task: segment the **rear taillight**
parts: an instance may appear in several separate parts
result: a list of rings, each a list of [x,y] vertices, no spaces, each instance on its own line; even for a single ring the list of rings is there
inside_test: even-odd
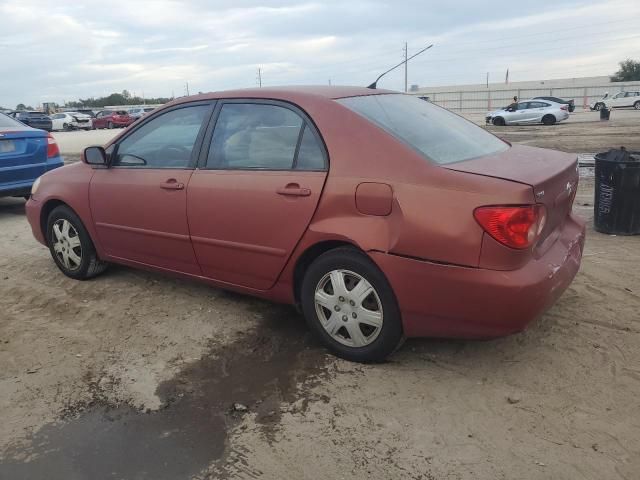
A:
[[[533,245],[539,237],[546,221],[546,208],[540,204],[521,206],[489,206],[477,208],[474,212],[475,219],[486,232],[499,242],[511,248],[524,249]]]
[[[47,139],[48,143],[47,148],[47,157],[50,158],[60,155],[60,151],[57,143],[54,137],[49,133]]]
[[[560,109],[563,110],[568,110],[568,106],[563,104],[563,105],[560,106]]]

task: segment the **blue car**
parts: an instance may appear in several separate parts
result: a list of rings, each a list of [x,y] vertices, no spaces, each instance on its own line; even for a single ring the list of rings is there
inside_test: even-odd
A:
[[[0,113],[0,197],[7,196],[28,196],[35,180],[48,171],[64,165],[56,140],[48,132],[30,127],[7,116]]]

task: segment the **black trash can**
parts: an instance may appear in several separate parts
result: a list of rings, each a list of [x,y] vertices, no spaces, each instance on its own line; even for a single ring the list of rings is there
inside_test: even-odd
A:
[[[594,215],[594,227],[596,231],[609,234],[628,235],[640,234],[640,152],[631,152],[623,148],[595,155],[595,192]]]
[[[605,106],[607,105],[603,105],[600,110],[600,120],[609,120],[610,118],[610,111],[608,107]]]

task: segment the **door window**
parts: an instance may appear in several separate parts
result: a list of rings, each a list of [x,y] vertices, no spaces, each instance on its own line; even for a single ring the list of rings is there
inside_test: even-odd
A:
[[[111,165],[120,166],[151,168],[185,168],[189,165],[196,140],[209,107],[208,105],[198,105],[173,110],[154,118],[143,125],[128,136],[118,145],[117,157]]]
[[[536,108],[542,108],[550,106],[551,105],[541,102],[529,102],[529,109]]]
[[[522,103],[518,103],[517,108],[518,111],[529,109],[529,102],[520,102]]]
[[[223,105],[217,119],[207,160],[207,167],[215,169],[251,169],[284,170],[292,169],[303,121],[301,117],[290,109],[276,105],[228,103]],[[305,162],[313,162],[313,159],[306,159]],[[309,152],[305,155],[314,155]]]

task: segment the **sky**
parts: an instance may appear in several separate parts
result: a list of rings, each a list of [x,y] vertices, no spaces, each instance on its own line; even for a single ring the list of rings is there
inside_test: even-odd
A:
[[[185,95],[187,82],[191,93],[257,86],[258,68],[262,69],[262,86],[305,84],[367,85],[385,70],[402,60],[405,41],[410,55],[431,43],[435,46],[408,64],[408,83],[424,86],[484,83],[488,71],[490,82],[503,82],[508,67],[510,81],[607,75],[615,73],[619,61],[629,57],[640,60],[640,0],[584,1],[539,0],[535,2],[515,0],[484,2],[473,0],[434,1],[326,0],[317,1],[113,0],[103,1],[63,0],[0,0],[0,106],[13,109],[18,102],[36,106],[46,101],[59,103],[126,90],[144,97]],[[378,87],[404,90],[404,71],[403,67],[383,78]]]

